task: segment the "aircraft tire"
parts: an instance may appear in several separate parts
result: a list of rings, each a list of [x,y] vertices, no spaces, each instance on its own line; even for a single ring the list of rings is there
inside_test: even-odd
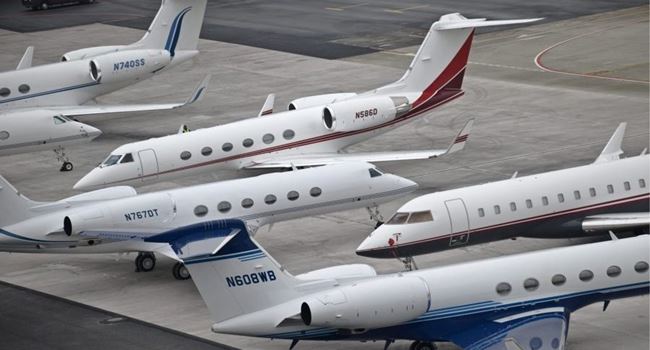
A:
[[[437,346],[433,343],[429,342],[415,342],[411,345],[411,349],[414,350],[437,350]]]
[[[381,221],[377,221],[375,225],[375,229],[378,228],[384,224],[385,223]]]
[[[60,171],[64,172],[68,172],[73,170],[73,164],[70,162],[64,162],[61,167]]]
[[[148,252],[146,253],[139,253],[135,261],[136,268],[136,272],[147,272],[152,271],[155,267],[156,263],[156,259],[153,253]]]
[[[172,272],[175,279],[180,280],[187,280],[191,278],[191,276],[189,272],[183,263],[179,262],[178,262],[174,264]]]

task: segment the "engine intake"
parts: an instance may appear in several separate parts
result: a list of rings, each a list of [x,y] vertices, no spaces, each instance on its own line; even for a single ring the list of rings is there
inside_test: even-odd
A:
[[[428,310],[430,303],[430,291],[425,281],[418,277],[395,276],[391,277],[359,282],[351,285],[347,285],[311,296],[301,304],[300,316],[304,324],[308,326],[345,328],[346,329],[371,329],[396,325],[419,317]]]
[[[323,108],[322,115],[323,124],[326,129],[332,131],[347,131],[358,130],[379,125],[388,121],[402,117],[410,111],[411,105],[406,97],[399,96],[395,97],[391,96],[383,96],[381,97],[372,97],[361,99],[354,99],[331,104]]]

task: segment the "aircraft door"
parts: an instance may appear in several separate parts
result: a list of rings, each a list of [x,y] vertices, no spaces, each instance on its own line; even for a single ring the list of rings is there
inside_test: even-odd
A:
[[[140,163],[140,170],[138,175],[140,176],[142,181],[144,182],[157,179],[159,169],[156,155],[154,149],[146,149],[138,152]]]
[[[460,246],[466,244],[469,240],[469,220],[466,207],[462,199],[445,200],[445,205],[450,219],[452,236],[451,234],[449,245],[451,247]]]

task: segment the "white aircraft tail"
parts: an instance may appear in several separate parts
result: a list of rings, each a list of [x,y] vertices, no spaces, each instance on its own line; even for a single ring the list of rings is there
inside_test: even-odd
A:
[[[164,49],[170,52],[171,56],[175,56],[176,51],[192,51],[197,50],[198,41],[204,17],[207,0],[162,0],[162,4],[159,10],[146,33],[140,40],[132,45],[140,48],[151,49]]]
[[[4,227],[29,218],[33,216],[33,215],[30,209],[35,206],[36,206],[42,203],[32,201],[23,195],[0,174],[0,227]]]
[[[451,13],[443,16],[431,26],[429,31],[406,72],[398,81],[377,90],[378,93],[394,94],[399,93],[403,94],[416,93],[421,95],[412,103],[413,107],[417,107],[427,102],[434,102],[438,100],[432,97],[442,91],[460,92],[474,33],[474,28],[488,26],[518,24],[532,22],[540,19],[504,20],[488,21],[484,19],[468,19],[457,13]],[[444,99],[450,96],[439,96]]]
[[[180,259],[184,262],[209,310],[213,320],[217,323],[237,316],[265,309],[293,299],[301,294],[294,288],[301,282],[286,271],[255,241],[251,238],[245,224],[239,220],[218,220],[196,224],[173,230],[145,239],[148,242],[169,243]]]

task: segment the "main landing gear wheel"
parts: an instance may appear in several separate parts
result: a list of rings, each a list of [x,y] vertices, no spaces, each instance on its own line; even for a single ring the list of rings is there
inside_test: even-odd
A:
[[[178,262],[174,264],[172,272],[175,279],[180,280],[187,280],[191,278],[191,276],[188,270],[184,264],[180,262]]]
[[[409,348],[409,350],[437,350],[437,346],[433,343],[427,342],[414,341]]]
[[[150,252],[140,252],[136,258],[135,261],[136,268],[136,272],[147,272],[151,271],[155,268],[156,262],[156,258],[154,254]]]

